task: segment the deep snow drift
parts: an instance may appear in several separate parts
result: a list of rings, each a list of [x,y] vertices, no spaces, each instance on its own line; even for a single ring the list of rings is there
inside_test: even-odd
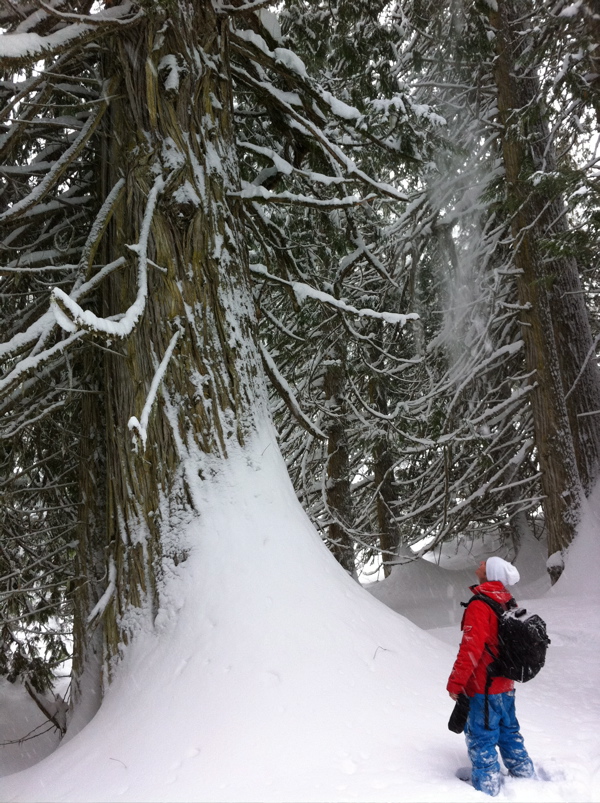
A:
[[[152,632],[140,631],[97,715],[79,734],[32,768],[0,779],[0,798],[4,801],[347,801],[482,801],[483,796],[453,776],[456,769],[468,763],[463,738],[446,730],[452,703],[444,689],[459,639],[458,626],[426,632],[385,606],[345,574],[328,553],[297,502],[270,429],[245,452],[229,460],[219,479],[194,490],[202,499],[202,518],[183,535],[191,547],[190,557],[171,574],[165,586],[164,603]],[[578,544],[578,552],[559,584],[534,606],[546,618],[553,643],[544,673],[517,692],[517,707],[529,751],[545,780],[507,781],[499,799],[526,801],[598,801],[600,794],[600,702],[596,624],[600,611],[597,589],[599,520],[589,509]],[[578,590],[581,572],[596,577],[583,597]]]

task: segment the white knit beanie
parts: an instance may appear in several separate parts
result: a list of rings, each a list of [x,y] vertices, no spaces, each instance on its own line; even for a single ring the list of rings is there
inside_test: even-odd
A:
[[[486,564],[486,576],[488,581],[499,581],[505,586],[513,585],[519,582],[520,578],[519,572],[512,564],[497,556],[494,556],[487,559]]]

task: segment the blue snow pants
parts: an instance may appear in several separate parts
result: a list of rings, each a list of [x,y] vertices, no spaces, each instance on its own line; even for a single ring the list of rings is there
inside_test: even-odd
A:
[[[489,730],[485,726],[485,694],[476,694],[470,698],[470,708],[465,730],[468,752],[472,765],[472,783],[475,788],[494,797],[499,793],[502,780],[496,747],[498,747],[504,763],[511,776],[526,778],[533,776],[534,770],[532,762],[525,748],[515,711],[515,690],[508,692],[489,695]]]

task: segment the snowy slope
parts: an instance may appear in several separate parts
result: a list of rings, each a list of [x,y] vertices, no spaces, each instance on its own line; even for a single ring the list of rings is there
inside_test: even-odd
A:
[[[33,768],[0,779],[1,801],[464,801],[483,797],[453,776],[456,768],[467,763],[464,740],[445,727],[452,705],[444,687],[455,655],[446,632],[428,633],[387,608],[345,574],[332,559],[297,503],[270,430],[247,452],[231,460],[219,482],[195,491],[203,496],[202,517],[186,535],[192,554],[169,578],[155,631],[141,631],[96,717],[79,734]],[[500,799],[524,801],[597,800],[600,751],[596,621],[600,610],[575,596],[556,594],[535,602],[556,641],[543,676],[519,690],[518,705],[527,742],[534,759],[554,781],[507,781]],[[573,726],[582,706],[585,710],[581,725]]]

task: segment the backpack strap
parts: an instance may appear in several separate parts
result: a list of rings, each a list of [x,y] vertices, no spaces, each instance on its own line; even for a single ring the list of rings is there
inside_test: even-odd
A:
[[[488,665],[488,669],[485,688],[484,715],[484,726],[486,730],[490,730],[489,721],[489,691],[493,678]],[[489,652],[491,653],[491,649]]]
[[[475,594],[465,603],[461,601],[460,605],[466,608],[474,601],[481,601],[488,605],[499,617],[510,607],[512,607],[511,602],[516,606],[516,602],[511,596],[511,598],[506,608],[500,603],[483,594]]]

